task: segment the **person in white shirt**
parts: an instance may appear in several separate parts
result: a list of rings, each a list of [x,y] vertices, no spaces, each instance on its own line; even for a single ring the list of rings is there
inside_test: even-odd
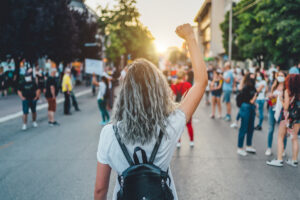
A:
[[[102,122],[100,122],[101,125],[105,125],[109,122],[110,118],[109,114],[107,110],[107,102],[109,95],[109,88],[108,79],[104,76],[101,77],[101,81],[99,82],[97,82],[95,74],[93,74],[93,78],[92,81],[93,85],[98,86],[99,88],[98,94],[97,97],[98,106],[102,116]]]
[[[120,139],[125,144],[131,158],[131,160],[135,147],[139,147],[144,150],[147,158],[149,158],[160,131],[163,133],[161,143],[159,147],[153,164],[158,167],[169,175],[171,180],[171,188],[174,200],[178,199],[176,193],[174,182],[169,166],[178,141],[183,131],[186,124],[191,118],[199,104],[205,91],[208,78],[205,63],[201,52],[196,40],[192,27],[188,23],[178,27],[176,31],[179,36],[187,41],[191,57],[194,74],[194,84],[184,98],[179,104],[175,103],[172,97],[172,93],[164,76],[154,64],[144,59],[136,59],[128,68],[128,72],[124,78],[118,98],[112,123],[105,126],[101,131],[97,155],[97,170],[94,197],[95,200],[106,200],[109,184],[111,169],[115,170],[119,175],[130,166],[123,153],[116,137],[118,131]],[[114,192],[113,200],[117,200],[117,193],[121,187],[117,180]],[[118,130],[114,132],[113,126]],[[146,190],[148,186],[143,186]]]
[[[257,72],[256,75],[256,89],[258,94],[256,102],[258,106],[259,116],[259,122],[257,126],[256,125],[255,130],[262,130],[262,125],[264,117],[264,108],[265,100],[266,96],[265,96],[267,88],[267,84],[266,82],[263,74],[259,72]]]

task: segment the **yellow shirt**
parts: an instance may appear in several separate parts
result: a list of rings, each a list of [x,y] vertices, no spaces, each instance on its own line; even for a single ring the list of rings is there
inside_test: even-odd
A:
[[[62,92],[66,92],[68,89],[68,91],[72,91],[72,85],[71,80],[69,75],[65,74],[63,77],[62,84]]]

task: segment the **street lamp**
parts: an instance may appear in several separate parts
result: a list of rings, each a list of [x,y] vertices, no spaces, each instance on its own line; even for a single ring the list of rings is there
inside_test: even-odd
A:
[[[229,60],[231,66],[232,56],[232,0],[230,0],[230,8],[229,23],[229,35],[228,48]]]

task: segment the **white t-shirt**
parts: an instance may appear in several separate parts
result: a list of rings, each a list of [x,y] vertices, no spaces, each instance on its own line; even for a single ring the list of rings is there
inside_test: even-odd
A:
[[[262,85],[264,86],[262,90],[260,92],[257,97],[257,100],[265,100],[265,93],[267,84],[265,80],[262,80],[256,84],[256,89],[260,88]]]
[[[107,72],[103,72],[102,76],[106,77],[108,80],[109,89],[113,88],[112,87],[111,81],[109,81],[113,78],[106,73]]]
[[[169,167],[174,152],[176,147],[177,142],[184,130],[186,123],[186,119],[185,115],[181,110],[177,109],[168,117],[168,121],[166,129],[168,137],[163,137],[162,141],[157,153],[156,157],[153,164],[157,166],[166,172]],[[108,124],[103,128],[101,132],[100,137],[98,148],[97,157],[98,162],[103,164],[107,164],[120,175],[125,170],[129,167],[129,165],[123,153],[115,136],[112,124]],[[139,146],[146,152],[148,160],[149,159],[156,141],[154,138],[149,144],[143,145],[138,144],[132,145],[126,145],[129,153],[132,157],[135,147]],[[174,196],[174,200],[178,200],[173,178],[170,169],[169,173],[171,180],[171,188]],[[116,183],[114,190],[113,200],[116,200],[117,194],[120,188],[118,181]],[[141,160],[140,154],[138,155],[140,160]]]
[[[99,99],[97,100],[102,99],[103,101],[104,97],[106,91],[106,87],[105,83],[101,81],[99,84],[99,89],[97,99]]]

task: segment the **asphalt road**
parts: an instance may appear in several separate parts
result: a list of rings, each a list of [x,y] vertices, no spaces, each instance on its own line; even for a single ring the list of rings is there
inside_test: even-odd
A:
[[[46,109],[39,111],[38,116],[39,128],[30,127],[26,132],[21,131],[21,119],[17,118],[0,124],[0,200],[66,200],[70,199],[87,200],[93,199],[93,195],[96,167],[96,152],[101,126],[99,125],[100,117],[95,98],[89,94],[78,98],[81,110],[70,116],[62,116],[62,103],[58,107],[57,119],[62,125],[58,127],[48,127]],[[267,142],[267,124],[265,120],[262,132],[255,132],[253,145],[257,148],[257,154],[241,158],[236,154],[237,130],[229,129],[229,123],[222,120],[209,120],[210,108],[201,103],[195,115],[193,122],[195,133],[195,147],[191,150],[188,144],[188,138],[187,133],[183,133],[181,149],[175,152],[171,167],[175,182],[179,199],[186,200],[210,199],[214,200],[225,199],[249,200],[258,199],[271,200],[300,199],[300,168],[293,168],[286,165],[282,168],[269,167],[265,163],[268,158],[264,154]],[[115,175],[113,173],[109,195],[109,200],[111,197]],[[291,155],[291,144],[289,139],[288,144],[288,156]],[[274,147],[276,141],[274,137]]]

